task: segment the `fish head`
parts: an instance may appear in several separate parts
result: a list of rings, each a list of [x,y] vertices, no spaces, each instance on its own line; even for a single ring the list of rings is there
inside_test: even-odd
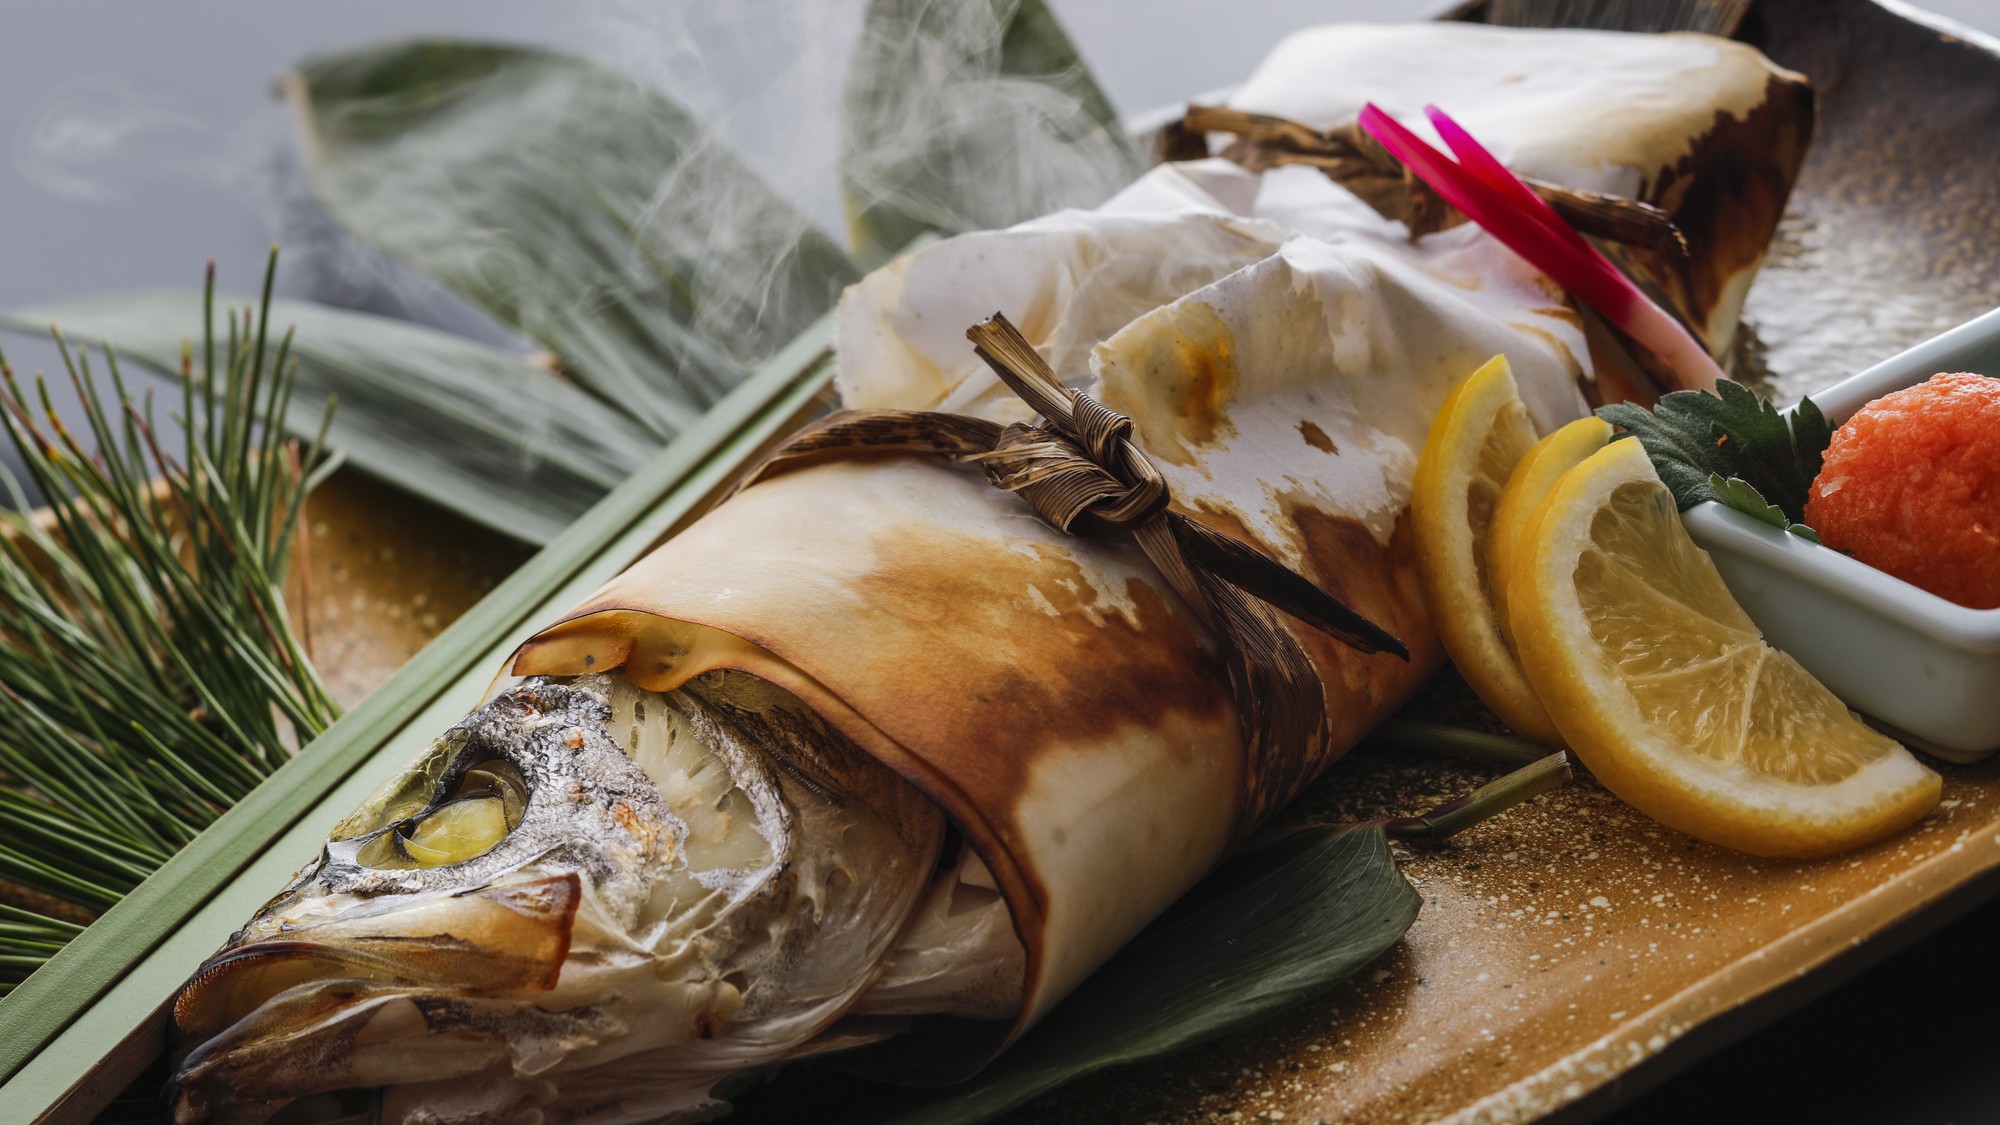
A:
[[[511,1052],[538,1049],[521,1034],[571,1035],[616,1016],[560,997],[573,955],[615,974],[616,946],[641,926],[647,870],[667,868],[676,842],[660,789],[610,735],[602,690],[539,681],[509,691],[447,732],[412,766],[387,782],[332,831],[323,852],[241,929],[180,991],[171,1009],[176,1040],[186,1050],[172,1088],[176,1119],[254,1118],[309,1093],[375,1088],[489,1069]]]
[[[400,1120],[414,1106],[440,1120],[505,1120],[559,1108],[563,1119],[648,1120],[714,1108],[708,1089],[773,1045],[791,1048],[837,1017],[891,934],[833,946],[834,965],[798,953],[818,932],[904,914],[936,857],[937,813],[871,778],[825,777],[826,739],[767,687],[735,702],[638,691],[618,677],[530,680],[503,693],[440,737],[417,763],[382,786],[332,831],[323,851],[198,970],[171,1005],[177,1069],[168,1092],[175,1121]],[[841,847],[800,853],[800,823],[823,814]],[[862,878],[879,871],[902,872],[901,881]]]

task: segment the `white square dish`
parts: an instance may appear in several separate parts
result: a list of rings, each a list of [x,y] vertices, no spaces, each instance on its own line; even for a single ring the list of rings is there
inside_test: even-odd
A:
[[[2000,609],[1977,610],[1957,605],[1841,553],[1806,541],[1711,501],[1682,512],[1687,531],[1710,555],[1734,595],[1773,645],[1792,655],[1844,701],[1916,747],[1955,762],[1977,761],[2000,751]],[[2000,309],[1996,309],[1811,396],[1836,427],[1874,398],[1920,383],[1937,373],[1967,371],[2000,377]]]

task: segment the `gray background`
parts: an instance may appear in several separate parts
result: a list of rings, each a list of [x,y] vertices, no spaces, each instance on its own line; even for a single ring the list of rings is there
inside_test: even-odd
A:
[[[0,5],[0,144],[0,309],[107,291],[197,285],[204,261],[218,259],[225,287],[247,292],[273,239],[284,238],[287,258],[281,292],[379,308],[505,340],[505,335],[438,292],[384,273],[379,260],[344,249],[316,232],[297,186],[290,122],[272,95],[272,80],[294,60],[318,50],[404,35],[455,35],[556,46],[598,54],[665,88],[722,129],[760,170],[830,229],[839,229],[833,183],[834,118],[842,66],[857,25],[860,0],[581,3],[565,0],[362,0],[312,5],[194,0],[5,0]],[[1985,907],[1799,1012],[1690,1071],[1617,1114],[1623,1122],[1747,1119],[1934,1122],[2000,1120],[2000,1032],[1950,1013],[1985,1011],[2000,992],[2000,905]],[[1120,110],[1131,115],[1239,81],[1283,32],[1318,21],[1424,19],[1450,3],[1346,0],[1051,0]],[[2000,35],[2000,1],[1932,0],[1931,10]],[[56,363],[48,344],[9,335],[5,351],[23,373]]]
[[[767,176],[831,230],[839,227],[833,172],[836,103],[847,50],[857,26],[861,0],[351,0],[319,4],[254,3],[249,0],[0,0],[0,145],[0,309],[110,290],[193,284],[210,256],[241,289],[255,282],[265,248],[281,233],[293,233],[300,202],[290,175],[291,125],[271,86],[291,62],[319,50],[408,35],[455,35],[557,46],[599,55],[666,89],[719,126]],[[1425,19],[1454,0],[1051,0],[1119,110],[1130,116],[1241,80],[1282,33],[1317,21]],[[1930,10],[2000,35],[2000,0],[1931,0]],[[293,269],[284,282],[293,293],[325,292],[331,282]]]

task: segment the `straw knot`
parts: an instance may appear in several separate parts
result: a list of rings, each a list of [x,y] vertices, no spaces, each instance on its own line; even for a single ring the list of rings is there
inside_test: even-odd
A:
[[[1131,419],[1078,392],[1073,397],[1074,434],[1050,425],[1011,425],[1002,431],[991,452],[977,456],[993,485],[1021,496],[1047,521],[1066,532],[1086,513],[1107,527],[1128,528],[1155,517],[1171,500],[1165,480],[1147,456],[1130,441]]]

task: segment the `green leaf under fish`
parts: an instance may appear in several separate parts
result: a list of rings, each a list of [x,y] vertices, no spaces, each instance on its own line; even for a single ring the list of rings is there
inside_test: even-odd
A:
[[[1091,976],[1042,1021],[971,1081],[937,1093],[901,1096],[880,1086],[860,1119],[899,1125],[976,1125],[1092,1072],[1163,1055],[1242,1029],[1328,991],[1395,945],[1417,917],[1422,898],[1398,870],[1380,824],[1346,828],[1315,828],[1287,836],[1225,864]],[[754,1094],[738,1104],[746,1122],[767,1119]],[[801,1103],[788,1100],[781,1116]]]

